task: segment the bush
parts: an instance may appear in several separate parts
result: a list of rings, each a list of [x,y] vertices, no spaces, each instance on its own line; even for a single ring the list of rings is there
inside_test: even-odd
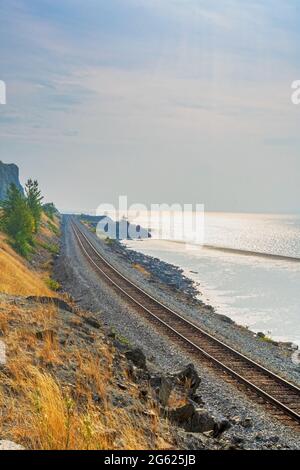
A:
[[[59,283],[55,280],[51,278],[50,278],[46,280],[46,283],[49,288],[54,291],[58,291],[60,288],[61,287]]]

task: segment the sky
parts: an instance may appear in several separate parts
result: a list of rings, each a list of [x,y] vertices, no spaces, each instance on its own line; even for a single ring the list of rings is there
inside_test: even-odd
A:
[[[29,177],[37,178],[48,201],[54,201],[61,210],[95,210],[100,203],[116,204],[119,195],[127,195],[129,203],[204,204],[207,211],[254,212],[300,212],[300,134],[299,129],[300,107],[291,103],[291,83],[300,78],[300,4],[297,0],[23,0],[0,0],[0,80],[5,81],[7,89],[7,105],[0,105],[0,160],[19,164],[22,182]]]

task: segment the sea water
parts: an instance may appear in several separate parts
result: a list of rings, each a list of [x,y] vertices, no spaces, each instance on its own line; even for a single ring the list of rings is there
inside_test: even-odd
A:
[[[292,341],[300,346],[300,215],[205,213],[204,246],[193,246],[192,250],[185,244],[183,239],[175,241],[151,239],[140,241],[126,241],[127,246],[142,253],[156,257],[183,268],[185,275],[193,279],[198,287],[200,299],[214,307],[217,312],[229,316],[236,322],[248,327],[254,331],[262,331],[276,340]],[[152,227],[154,235],[157,227]]]

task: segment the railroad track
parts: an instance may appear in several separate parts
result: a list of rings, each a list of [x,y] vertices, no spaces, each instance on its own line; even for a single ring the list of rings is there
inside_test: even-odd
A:
[[[237,385],[241,385],[257,402],[261,403],[278,418],[286,423],[294,426],[300,432],[300,388],[279,376],[235,350],[203,330],[191,321],[164,305],[124,276],[102,256],[94,245],[81,229],[79,223],[71,219],[71,225],[82,252],[93,267],[114,289],[148,319],[160,327],[174,340],[190,352],[218,369],[224,379]]]

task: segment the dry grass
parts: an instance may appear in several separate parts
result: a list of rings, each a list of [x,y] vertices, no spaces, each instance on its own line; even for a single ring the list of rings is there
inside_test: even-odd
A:
[[[0,435],[4,438],[20,443],[29,449],[61,450],[66,449],[166,449],[171,447],[167,423],[160,419],[157,404],[151,402],[146,406],[136,399],[137,385],[126,380],[128,391],[134,402],[133,406],[122,408],[113,406],[111,397],[114,392],[120,393],[115,384],[116,380],[113,364],[115,353],[114,347],[96,339],[90,348],[76,344],[75,326],[80,327],[80,321],[73,323],[68,332],[72,338],[72,347],[62,347],[54,333],[66,328],[56,307],[50,305],[8,303],[4,299],[0,304],[0,324],[5,336],[8,362],[5,368],[0,371]],[[64,379],[60,373],[63,366],[69,370],[73,367],[73,374]],[[42,338],[36,335],[37,330],[44,333]],[[96,403],[93,397],[96,393],[99,399]]]
[[[34,295],[43,296],[53,296],[53,292],[49,290],[39,275],[31,270],[24,259],[17,254],[7,243],[4,236],[0,233],[0,292],[8,294],[24,296]]]
[[[129,449],[166,449],[172,447],[168,424],[160,418],[156,402],[151,400],[146,405],[140,401],[138,388],[126,375],[125,364],[115,367],[114,362],[116,353],[112,345],[101,340],[101,332],[92,330],[87,332],[83,321],[84,311],[79,315],[62,314],[54,305],[37,304],[26,301],[23,297],[31,295],[42,296],[54,296],[53,292],[48,289],[42,277],[50,277],[51,255],[41,248],[34,259],[35,263],[45,269],[42,274],[33,271],[28,263],[15,253],[0,233],[0,293],[9,294],[0,296],[0,334],[5,342],[7,363],[0,368],[0,435],[2,439],[12,440],[30,449],[60,450],[71,449]],[[53,232],[49,227],[47,217],[43,216],[38,242],[48,243],[55,239]],[[131,404],[124,407],[115,406],[112,397],[120,395]],[[120,378],[120,372],[126,384],[126,392],[117,387],[116,383]],[[82,336],[84,330],[88,337],[86,342]],[[59,228],[58,219],[54,227]],[[12,299],[11,295],[19,296]]]
[[[10,246],[7,242],[3,233],[0,233],[0,292],[3,293],[22,296],[36,295],[37,296],[54,296],[53,291],[46,285],[45,281],[49,278],[52,267],[52,254],[46,252],[42,263],[38,263],[41,271],[34,271],[26,260],[17,254]],[[36,239],[37,243],[48,243],[50,246],[55,240],[55,236],[48,226],[49,221],[59,231],[59,221],[56,217],[53,222],[43,213],[42,221],[39,233]]]

